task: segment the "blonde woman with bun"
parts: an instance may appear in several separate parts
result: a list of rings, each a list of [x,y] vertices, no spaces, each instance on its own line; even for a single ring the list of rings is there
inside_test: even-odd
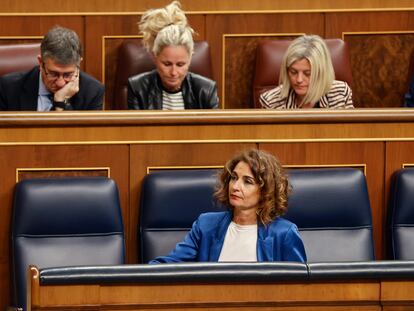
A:
[[[352,100],[352,91],[346,82],[335,80],[335,75],[329,51],[323,39],[316,35],[304,35],[293,40],[284,56],[280,70],[279,86],[275,88],[265,92],[260,95],[260,102],[263,108],[278,109],[311,108],[324,108],[343,109],[354,108]]]
[[[218,108],[218,96],[215,82],[205,77],[189,72],[189,67],[194,49],[193,30],[188,23],[186,16],[178,1],[174,1],[163,8],[150,10],[143,14],[138,28],[143,36],[143,43],[146,49],[152,54],[156,66],[155,70],[130,77],[128,81],[128,109],[160,109],[164,110],[187,109],[201,109]]]

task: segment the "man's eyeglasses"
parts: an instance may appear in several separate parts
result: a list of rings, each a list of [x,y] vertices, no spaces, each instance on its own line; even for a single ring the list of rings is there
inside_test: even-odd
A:
[[[61,77],[67,82],[71,81],[73,77],[76,77],[79,71],[79,67],[77,65],[77,70],[72,72],[59,73],[59,72],[54,71],[50,71],[46,69],[45,64],[46,63],[42,63],[42,66],[47,79],[51,81],[59,79]]]

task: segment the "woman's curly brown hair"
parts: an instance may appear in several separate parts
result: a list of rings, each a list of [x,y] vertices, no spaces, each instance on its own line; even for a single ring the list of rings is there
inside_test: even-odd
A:
[[[219,202],[232,209],[229,199],[229,184],[233,170],[239,162],[244,162],[249,165],[256,182],[258,183],[260,191],[259,207],[257,212],[259,220],[265,225],[269,223],[277,217],[283,215],[287,210],[287,204],[290,188],[287,176],[278,159],[270,153],[255,149],[249,149],[237,155],[232,159],[227,162],[218,179],[218,184],[214,196]]]

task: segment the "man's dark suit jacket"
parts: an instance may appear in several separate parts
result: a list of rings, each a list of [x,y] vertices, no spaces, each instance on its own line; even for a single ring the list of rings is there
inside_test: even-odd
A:
[[[0,77],[0,110],[19,111],[36,111],[38,103],[39,81],[39,66],[35,66],[31,71],[12,73]],[[72,97],[69,101],[73,110],[98,110],[102,109],[104,92],[104,87],[99,81],[83,72],[80,72],[79,85],[79,92]]]

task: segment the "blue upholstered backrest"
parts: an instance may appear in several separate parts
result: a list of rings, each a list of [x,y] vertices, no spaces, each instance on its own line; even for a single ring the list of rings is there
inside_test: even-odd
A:
[[[140,255],[142,263],[145,263],[159,255],[166,255],[171,251],[177,242],[181,241],[190,228],[195,219],[202,213],[210,211],[221,210],[225,210],[215,202],[212,195],[216,184],[216,175],[219,170],[213,169],[192,169],[190,170],[175,170],[159,171],[151,173],[144,179],[141,193],[140,226]]]
[[[40,268],[73,265],[123,264],[125,255],[124,233],[117,186],[112,179],[97,177],[76,177],[74,178],[51,178],[23,180],[16,185],[14,196],[12,226],[12,269],[15,305],[25,308],[27,267],[32,264]]]
[[[372,233],[371,211],[364,174],[359,169],[343,168],[333,169],[301,169],[288,171],[293,190],[289,200],[289,212],[284,217],[297,224],[305,244],[309,262],[326,261],[345,261],[374,260]],[[146,176],[143,184],[141,196],[140,245],[142,262],[146,262],[154,257],[167,254],[184,236],[200,213],[211,211],[223,208],[214,203],[212,195],[216,180],[215,176],[218,170],[176,170],[155,172]]]
[[[310,262],[349,261],[357,261],[374,260],[374,247],[372,233],[372,224],[371,211],[365,176],[361,170],[352,168],[324,168],[320,169],[297,169],[289,171],[290,180],[292,185],[292,191],[289,201],[289,211],[284,217],[297,224],[304,242],[309,263]]]
[[[401,260],[414,260],[414,168],[408,168],[406,169],[402,169],[394,174],[390,197],[390,237],[391,255],[394,259]]]

